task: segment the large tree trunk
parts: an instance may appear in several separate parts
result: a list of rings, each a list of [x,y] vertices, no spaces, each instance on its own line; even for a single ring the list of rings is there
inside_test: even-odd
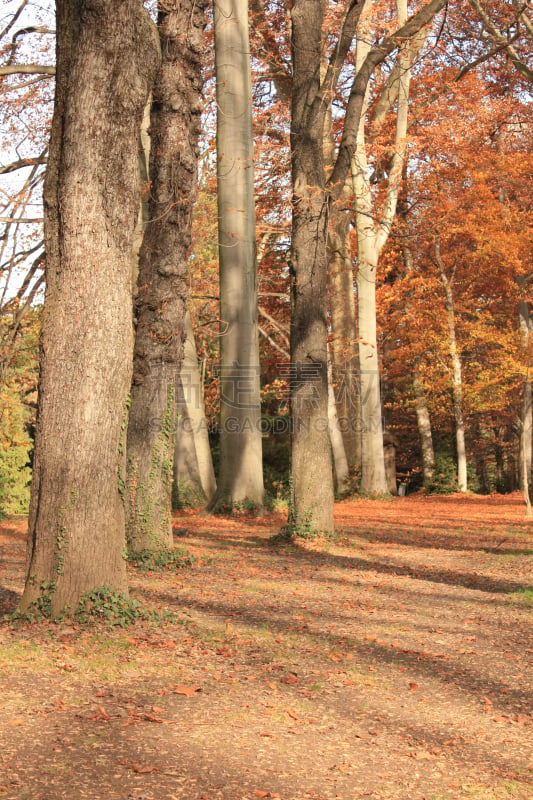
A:
[[[230,507],[247,502],[259,508],[263,505],[263,487],[257,295],[257,265],[256,261],[251,76],[248,34],[248,8],[246,0],[215,0],[215,49],[217,112],[217,174],[219,229],[220,308],[221,325],[220,338],[220,377],[221,397],[220,442],[220,466],[217,491],[210,505],[211,509]]]
[[[186,338],[184,348],[184,354],[178,388],[178,422],[175,452],[174,477],[178,502],[184,503],[189,499],[202,502],[210,501],[216,490],[216,483],[210,447],[206,418],[202,384],[190,314],[187,313],[185,321]]]
[[[162,68],[154,85],[151,117],[150,190],[149,218],[139,256],[138,292],[135,303],[137,318],[131,402],[127,439],[127,465],[126,496],[128,548],[134,552],[165,549],[172,546],[171,499],[175,437],[177,384],[182,353],[187,294],[187,258],[190,241],[192,210],[196,193],[202,82],[201,72],[203,48],[204,2],[171,0],[163,5],[158,20],[163,57]]]
[[[322,0],[294,0],[291,11],[293,83],[291,118],[291,147],[293,194],[293,211],[291,265],[291,371],[292,473],[294,491],[290,525],[329,531],[333,528],[333,504],[331,457],[327,433],[327,415],[326,276],[327,268],[326,245],[329,205],[341,195],[356,148],[356,137],[364,111],[367,86],[376,67],[394,50],[415,35],[445,4],[445,0],[432,0],[391,36],[383,38],[358,65],[349,93],[337,157],[325,186],[324,175],[323,140],[325,117],[330,106],[342,67],[351,47],[365,2],[356,2],[348,5],[342,18],[338,38],[321,82],[322,40],[325,6]],[[388,232],[395,210],[398,167],[401,163],[403,150],[400,146],[398,157],[393,157],[392,177],[382,221],[382,233]]]
[[[328,221],[323,156],[323,116],[318,118],[312,126],[308,125],[309,96],[320,82],[322,3],[295,0],[292,9],[293,88],[291,122],[291,146],[293,201],[291,265],[291,366],[290,395],[292,434],[292,492],[289,527],[297,531],[303,529],[329,533],[333,532],[333,483],[330,441],[328,430],[327,307],[327,263],[326,250]]]
[[[137,143],[143,111],[159,60],[159,45],[155,28],[139,0],[116,0],[112,7],[103,0],[57,0],[57,74],[55,107],[44,196],[47,287],[42,324],[41,375],[29,527],[28,573],[21,605],[23,611],[37,601],[54,615],[68,607],[75,609],[82,593],[104,585],[126,592],[124,509],[119,490],[122,438],[132,366],[131,261],[134,228],[139,205]]]

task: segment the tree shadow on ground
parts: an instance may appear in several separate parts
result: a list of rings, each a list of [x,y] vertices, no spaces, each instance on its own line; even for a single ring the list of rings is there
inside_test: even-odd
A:
[[[354,536],[370,543],[402,545],[415,548],[457,551],[472,551],[498,555],[532,556],[533,552],[530,542],[523,541],[513,544],[512,536],[525,534],[523,527],[512,530],[494,530],[494,526],[485,526],[483,530],[479,531],[479,521],[473,520],[462,521],[460,527],[456,519],[443,519],[436,522],[424,522],[424,530],[435,530],[431,533],[414,531],[412,525],[382,521],[379,524],[379,529],[368,529],[368,520],[363,527],[350,526],[341,531],[340,536]],[[463,528],[468,525],[477,528],[477,533],[473,534]],[[441,532],[445,526],[451,529],[450,533]]]
[[[506,681],[481,674],[478,667],[465,665],[455,658],[455,654],[429,652],[424,649],[403,648],[399,642],[385,643],[363,639],[356,632],[339,634],[326,630],[328,619],[338,619],[337,615],[327,615],[321,610],[316,627],[312,627],[310,618],[298,626],[293,615],[296,607],[287,607],[282,611],[259,598],[256,606],[251,605],[250,596],[242,597],[241,605],[235,600],[210,599],[205,597],[200,600],[187,598],[187,608],[196,610],[224,623],[230,619],[261,632],[267,630],[275,634],[301,636],[303,641],[310,639],[322,646],[324,658],[329,652],[347,649],[347,640],[351,641],[359,662],[363,661],[367,665],[376,664],[407,668],[422,677],[437,679],[444,683],[478,697],[490,696],[493,705],[508,713],[515,711],[518,705],[524,713],[529,713],[532,701],[530,691],[514,689],[509,691]],[[179,599],[164,591],[145,590],[141,588],[138,593],[169,608],[179,605]],[[265,654],[271,657],[271,651],[265,646]],[[239,655],[242,660],[243,656],[241,649]]]
[[[283,541],[267,540],[260,536],[247,535],[242,537],[224,536],[203,532],[194,534],[194,538],[201,540],[202,547],[215,551],[242,550],[245,556],[244,548],[253,547],[257,549],[270,548],[272,552],[297,560],[301,563],[314,566],[327,566],[353,571],[364,571],[452,585],[485,592],[506,594],[533,589],[532,585],[522,583],[502,578],[495,578],[483,574],[436,567],[419,565],[413,566],[391,561],[381,561],[374,558],[367,558],[312,551],[295,541],[288,543]]]

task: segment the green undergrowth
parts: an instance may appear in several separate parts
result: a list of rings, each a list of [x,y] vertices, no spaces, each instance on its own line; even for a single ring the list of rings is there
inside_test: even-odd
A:
[[[125,628],[140,621],[153,623],[159,625],[169,622],[175,622],[175,614],[165,610],[160,611],[146,607],[134,599],[121,592],[117,592],[106,586],[102,586],[85,593],[80,599],[74,614],[69,607],[55,617],[52,617],[51,606],[51,598],[49,594],[45,594],[36,601],[24,612],[16,611],[10,618],[11,623],[16,625],[21,624],[48,621],[59,624],[68,619],[82,627],[100,623],[110,626]]]
[[[155,622],[174,621],[174,615],[166,611],[161,612],[146,608],[137,601],[119,592],[115,592],[107,587],[101,587],[85,594],[80,600],[73,619],[82,625],[86,625],[99,622],[112,626],[125,627],[132,625],[139,621],[150,621]]]
[[[141,572],[160,571],[171,569],[178,569],[190,567],[196,565],[196,559],[184,549],[176,548],[168,548],[163,549],[145,549],[141,551],[128,553],[128,564]]]

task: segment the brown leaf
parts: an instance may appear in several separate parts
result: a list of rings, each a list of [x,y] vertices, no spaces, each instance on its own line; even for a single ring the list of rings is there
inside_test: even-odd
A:
[[[294,685],[292,684],[297,684],[299,679],[298,679],[295,675],[291,674],[287,676],[281,677],[280,681],[285,684]]]
[[[178,685],[174,690],[174,693],[187,696],[193,696],[197,693],[201,691],[201,687],[197,686]]]
[[[409,688],[411,691],[415,691],[418,690],[419,686],[416,682],[410,682],[409,684]]]
[[[140,774],[145,774],[159,771],[158,768],[153,766],[136,764],[132,762],[131,767],[134,772]]]

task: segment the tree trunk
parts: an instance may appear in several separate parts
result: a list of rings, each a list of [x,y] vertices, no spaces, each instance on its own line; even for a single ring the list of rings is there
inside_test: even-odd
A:
[[[190,239],[192,212],[197,185],[198,141],[200,130],[204,12],[205,3],[172,1],[164,4],[158,18],[163,63],[154,87],[151,117],[150,193],[149,216],[139,256],[138,292],[135,303],[137,318],[130,414],[127,438],[127,465],[126,496],[128,548],[134,552],[165,549],[172,546],[171,499],[175,438],[177,383],[182,355],[187,294],[187,258]]]
[[[526,506],[526,516],[532,516],[529,488],[531,484],[532,449],[532,433],[533,425],[532,402],[532,388],[529,359],[529,345],[532,325],[528,303],[522,298],[519,302],[519,325],[523,348],[526,355],[526,367],[522,391],[522,404],[521,408],[519,458],[520,484]],[[516,280],[523,292],[526,287],[526,280],[523,276]]]
[[[322,44],[325,6],[322,0],[294,0],[291,10],[292,34],[291,40],[293,89],[291,113],[291,153],[293,192],[291,268],[291,399],[293,499],[290,525],[329,531],[333,528],[333,497],[331,473],[331,457],[327,433],[327,363],[326,276],[327,268],[326,245],[329,205],[341,195],[356,148],[356,138],[364,111],[366,91],[374,70],[394,50],[410,40],[445,4],[445,0],[431,0],[395,33],[382,39],[356,67],[346,107],[337,157],[325,186],[323,148],[324,124],[344,62],[350,50],[365,2],[348,3],[324,77],[321,82]],[[379,236],[390,230],[397,196],[397,173],[402,161],[404,148],[400,146],[398,157],[393,157],[392,176]]]
[[[205,412],[203,390],[190,314],[188,312],[185,319],[186,339],[178,389],[178,422],[175,453],[174,476],[178,502],[184,504],[187,498],[201,502],[210,501],[216,490],[216,483],[211,454]]]
[[[333,383],[333,370],[331,358],[331,351],[328,346],[328,411],[329,429],[334,469],[336,490],[338,495],[342,496],[346,494],[349,488],[348,480],[349,478],[349,466],[347,458],[341,426],[339,421]]]
[[[388,493],[388,488],[385,471],[379,358],[377,343],[376,314],[376,281],[377,259],[367,246],[364,230],[360,228],[358,239],[359,263],[357,277],[358,314],[361,407],[362,468],[360,490],[364,493]]]
[[[441,271],[441,279],[445,289],[448,330],[448,343],[452,368],[452,391],[456,438],[458,477],[459,492],[467,492],[467,468],[463,406],[462,366],[456,338],[455,315],[453,292],[453,275],[449,278],[444,269],[440,252],[440,240],[438,236],[435,243],[435,257]]]
[[[308,119],[308,96],[320,83],[322,3],[295,0],[292,9],[293,92],[291,118],[291,151],[293,198],[291,266],[291,358],[290,397],[292,433],[292,492],[289,529],[329,533],[333,532],[333,483],[330,441],[328,429],[327,308],[327,264],[326,249],[328,220],[323,157],[323,115],[310,126]]]
[[[425,390],[420,375],[420,365],[418,361],[415,365],[413,382],[415,395],[415,404],[422,458],[423,484],[426,487],[431,485],[434,479],[435,459],[432,434],[431,423]]]
[[[257,295],[257,265],[256,261],[251,77],[248,33],[248,9],[246,0],[215,0],[215,51],[217,110],[217,174],[219,229],[220,310],[220,376],[221,398],[220,439],[220,466],[217,491],[210,505],[211,510],[247,503],[259,508],[263,506],[263,488]]]
[[[349,466],[360,470],[361,460],[360,405],[360,397],[357,377],[359,370],[359,360],[356,339],[356,328],[357,324],[353,270],[350,239],[350,223],[349,214],[345,209],[352,195],[351,185],[346,184],[340,199],[331,208],[328,233],[328,280],[330,313],[332,370],[335,396],[338,411],[339,425]]]
[[[124,508],[119,490],[122,438],[132,366],[131,281],[131,256],[134,230],[139,205],[137,143],[143,110],[160,59],[156,30],[139,0],[116,0],[112,8],[103,0],[57,0],[57,70],[55,106],[44,195],[47,290],[42,322],[40,391],[29,526],[28,569],[21,610],[36,603],[54,616],[63,609],[75,609],[83,593],[104,585],[118,591],[126,591]]]
[[[410,82],[410,67],[413,55],[408,41],[400,49],[398,56],[398,83],[396,128],[392,159],[387,181],[385,201],[380,212],[376,211],[369,179],[369,170],[365,132],[365,114],[361,116],[357,137],[357,145],[352,162],[353,187],[355,200],[358,256],[357,289],[361,414],[361,492],[374,494],[389,493],[385,469],[379,356],[378,351],[376,317],[376,277],[380,254],[389,236],[395,216],[406,151],[406,139]],[[356,65],[359,70],[369,54],[370,45],[362,34],[358,36]],[[397,0],[398,19],[401,26],[405,24],[407,16],[407,0]],[[365,109],[369,99],[365,96],[364,105]]]

